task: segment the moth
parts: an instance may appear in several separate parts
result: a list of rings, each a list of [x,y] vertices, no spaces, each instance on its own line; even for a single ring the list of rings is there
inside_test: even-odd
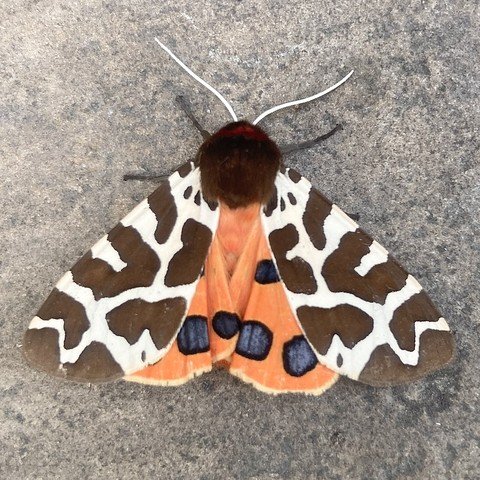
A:
[[[150,384],[177,385],[212,369],[218,363],[241,379],[268,393],[297,392],[320,394],[334,384],[340,374],[370,385],[384,386],[413,381],[450,362],[454,352],[454,339],[445,321],[418,282],[344,212],[330,202],[296,171],[283,165],[280,148],[257,123],[274,110],[322,96],[347,79],[318,95],[270,109],[252,123],[238,120],[228,102],[207,84],[229,109],[234,121],[205,138],[193,162],[186,162],[107,234],[63,276],[30,324],[24,338],[24,355],[31,365],[50,374],[82,382],[105,382],[121,378]],[[197,78],[172,52],[160,44],[179,64]]]

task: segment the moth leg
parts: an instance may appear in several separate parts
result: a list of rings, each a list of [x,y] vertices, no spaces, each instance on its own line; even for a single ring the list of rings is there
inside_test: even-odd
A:
[[[321,142],[327,139],[333,135],[338,131],[342,130],[343,128],[342,124],[337,124],[331,131],[314,139],[302,142],[298,144],[287,144],[279,147],[282,154],[284,155],[292,153],[297,151],[311,148],[317,146]]]
[[[203,129],[191,110],[184,97],[179,95],[175,98],[177,102],[183,111],[188,117],[201,134],[204,140],[208,139],[211,135],[207,130]],[[142,174],[133,174],[125,174],[123,177],[124,181],[134,180],[145,181],[165,181],[171,174],[156,175]]]
[[[204,140],[207,140],[211,135],[209,132],[202,128],[202,127],[194,115],[191,109],[187,103],[184,97],[180,95],[176,96],[176,100],[179,105],[184,112],[192,122],[197,129],[198,129]]]
[[[158,175],[138,174],[126,174],[122,177],[124,181],[135,180],[146,181],[150,180],[159,181],[165,181],[171,175],[169,174]]]

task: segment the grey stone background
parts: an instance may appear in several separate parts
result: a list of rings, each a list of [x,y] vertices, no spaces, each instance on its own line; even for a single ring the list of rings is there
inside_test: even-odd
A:
[[[457,0],[392,1],[244,0],[169,1],[21,0],[1,5],[1,234],[0,477],[12,479],[274,479],[480,479],[479,366],[480,195],[479,126],[479,7],[477,1]],[[155,187],[154,182],[123,182],[122,175],[129,172],[166,173],[193,156],[201,138],[174,102],[175,95],[184,93],[207,129],[214,130],[230,119],[218,100],[188,78],[153,41],[155,35],[170,46],[193,70],[211,82],[230,100],[239,115],[251,119],[272,105],[318,92],[355,68],[354,77],[336,92],[311,104],[275,114],[262,124],[280,143],[311,138],[341,122],[345,129],[315,150],[294,154],[285,160],[346,211],[360,213],[360,223],[422,282],[455,331],[458,345],[457,357],[449,367],[412,385],[379,390],[344,379],[321,397],[267,396],[217,370],[178,388],[157,388],[122,382],[97,386],[79,385],[48,378],[24,365],[19,347],[25,327],[58,279],[90,246]]]

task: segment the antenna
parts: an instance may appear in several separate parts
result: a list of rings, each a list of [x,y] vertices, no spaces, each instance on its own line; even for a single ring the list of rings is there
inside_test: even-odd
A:
[[[185,71],[201,84],[213,93],[222,102],[229,112],[232,117],[234,121],[239,121],[232,107],[229,103],[218,91],[197,75],[188,67],[168,48],[155,37],[155,41],[159,44],[161,48],[169,54],[173,60],[179,64]]]
[[[354,71],[352,70],[341,80],[334,85],[323,91],[312,96],[306,98],[285,103],[271,108],[263,113],[252,122],[254,126],[257,124],[267,116],[277,111],[288,107],[293,106],[312,101],[325,95],[334,90],[347,81],[353,73]]]
[[[224,104],[234,121],[238,121],[238,118],[229,102],[213,87],[197,75],[188,67],[167,47],[155,37],[154,39],[167,54],[187,72],[191,76],[210,91]],[[342,79],[334,85],[319,93],[299,100],[292,101],[270,108],[255,119],[252,123],[255,125],[261,121],[267,116],[281,109],[309,102],[319,98],[329,93],[337,88],[348,80],[354,71],[352,70]]]

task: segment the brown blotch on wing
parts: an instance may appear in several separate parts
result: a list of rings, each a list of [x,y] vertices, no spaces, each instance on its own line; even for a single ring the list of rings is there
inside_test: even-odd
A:
[[[174,198],[171,193],[170,186],[166,181],[148,197],[148,203],[151,209],[156,216],[158,224],[155,233],[155,238],[159,244],[163,244],[169,239],[177,220],[178,214]],[[184,165],[177,170],[181,174],[181,170],[187,166],[189,167],[188,174],[191,168],[191,164],[189,163]]]
[[[110,330],[115,334],[123,337],[132,345],[136,343],[144,331],[148,330],[157,349],[161,349],[167,346],[178,329],[186,310],[186,300],[182,297],[176,297],[154,302],[150,302],[140,299],[136,299],[128,301],[112,310],[107,315],[107,319]]]
[[[57,376],[70,377],[79,382],[105,382],[117,379],[124,375],[123,369],[120,366],[114,359],[109,350],[103,343],[92,341],[83,351],[75,363],[65,363],[58,371]]]
[[[164,281],[166,286],[171,287],[193,283],[199,276],[205,261],[212,239],[212,233],[210,229],[202,224],[193,219],[188,219],[184,224],[181,235],[182,247],[172,258],[168,266]]]
[[[447,331],[425,330],[420,337],[419,361],[417,366],[404,365],[389,345],[385,344],[380,346],[375,349],[359,377],[359,381],[375,386],[384,386],[400,384],[416,380],[450,362],[454,354],[454,340],[451,332]]]
[[[351,349],[360,341],[367,337],[373,331],[373,319],[363,311],[350,305],[343,304],[330,308],[323,308],[307,306],[302,306],[297,309],[297,316],[308,339],[318,353],[325,355],[330,347],[334,335],[338,335],[345,346]]]
[[[32,366],[53,375],[59,375],[58,371],[60,363],[59,348],[59,335],[56,329],[48,328],[43,328],[41,329],[28,329],[25,333],[23,341],[23,352],[26,359]]]
[[[397,262],[389,257],[387,261],[375,266],[364,276],[359,275],[354,269],[360,265],[363,256],[369,253],[369,248],[373,241],[370,237],[360,230],[343,235],[338,248],[326,259],[322,270],[322,274],[331,292],[345,292],[350,293],[364,300],[371,302],[384,303],[387,295],[391,292],[400,290],[405,284],[408,275],[403,268],[399,266]]]
[[[139,233],[132,227],[128,227],[118,224],[108,235],[108,239],[121,258],[127,265],[121,271],[117,272],[106,261],[92,257],[91,251],[81,258],[71,270],[75,283],[91,289],[96,299],[115,296],[124,291],[137,287],[146,287],[151,285],[160,267],[160,262],[157,255],[142,239]]]
[[[180,176],[180,177],[184,178],[193,170],[193,166],[191,162],[186,162],[178,168],[177,167],[176,171]]]
[[[83,334],[90,327],[90,323],[87,317],[84,306],[68,295],[55,288],[42,306],[37,314],[38,317],[44,320],[55,319],[62,319],[64,322],[65,337],[64,346],[67,350],[76,347],[81,340]]]
[[[222,128],[203,143],[198,152],[195,162],[200,166],[202,190],[203,196],[208,200],[220,200],[231,208],[245,207],[254,203],[266,203],[272,196],[275,178],[281,164],[281,153],[277,146],[262,129],[247,122],[241,121],[231,123]]]
[[[321,250],[325,247],[326,239],[324,229],[324,222],[330,213],[332,204],[317,191],[311,188],[303,217],[303,223],[312,243],[316,249]]]
[[[435,322],[442,316],[425,292],[421,291],[410,298],[397,308],[390,323],[390,328],[396,339],[400,347],[404,350],[413,351],[415,348],[415,323],[424,321]]]
[[[269,243],[275,258],[281,278],[288,290],[294,293],[314,294],[317,290],[317,284],[310,264],[300,257],[295,257],[290,260],[286,258],[287,253],[299,242],[299,236],[296,228],[293,224],[289,224],[282,228],[272,231],[269,236]]]
[[[301,182],[300,181],[302,177],[300,173],[295,170],[291,168],[289,168],[288,171],[288,177],[295,183]]]
[[[98,342],[93,342],[83,350],[76,362],[61,364],[60,360],[59,339],[59,334],[55,329],[47,328],[40,329],[30,329],[25,332],[23,347],[24,354],[27,360],[32,366],[49,374],[58,377],[70,379],[80,382],[106,382],[122,377],[124,374],[123,370],[113,358],[107,347],[103,344]]]

